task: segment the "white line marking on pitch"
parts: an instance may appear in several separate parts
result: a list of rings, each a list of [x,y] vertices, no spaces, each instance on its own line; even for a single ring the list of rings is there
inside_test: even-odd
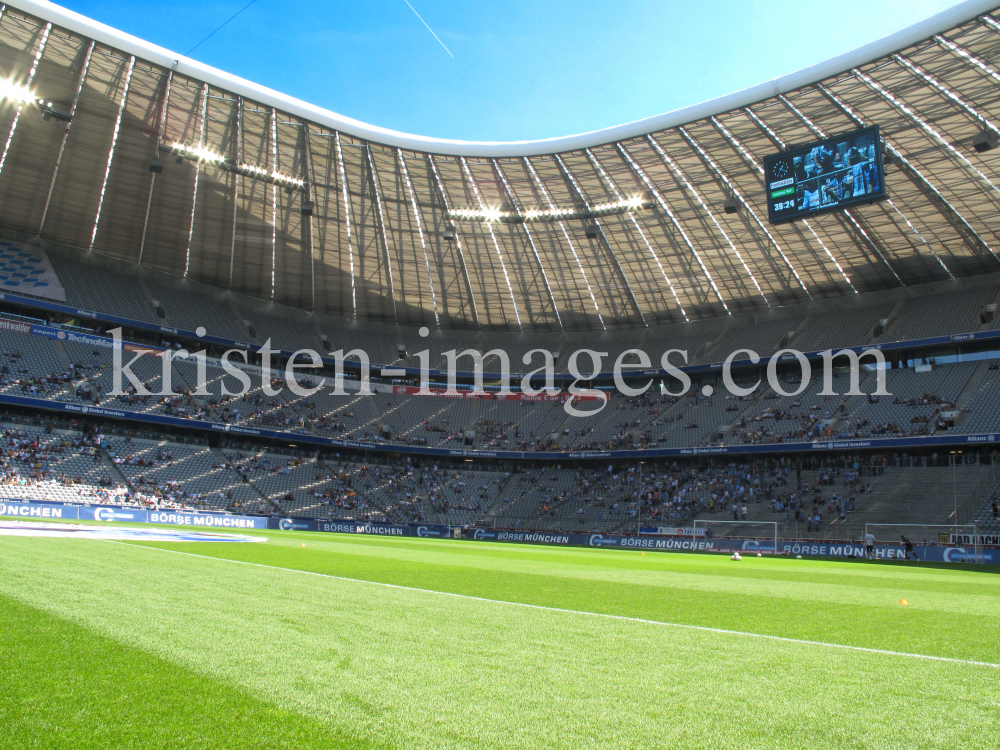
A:
[[[112,540],[101,540],[129,547],[136,547],[218,561],[222,561],[280,571],[296,573],[343,581],[476,601],[570,614],[721,634],[747,637],[805,645],[818,646],[870,653],[1000,669],[1000,664],[962,659],[816,641],[703,626],[667,622],[613,614],[568,609],[511,601],[494,599],[347,577],[230,559]]]

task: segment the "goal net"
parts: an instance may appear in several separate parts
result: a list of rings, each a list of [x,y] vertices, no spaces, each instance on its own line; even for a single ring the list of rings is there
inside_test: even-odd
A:
[[[982,558],[980,549],[981,541],[976,524],[907,524],[865,523],[865,535],[870,533],[875,537],[876,546],[894,546],[905,550],[905,540],[909,540],[913,547],[914,560],[927,560],[927,549],[932,547],[952,548],[953,552],[948,556],[954,561],[981,562]]]
[[[727,540],[736,544],[726,544],[725,548],[758,552],[765,554],[776,554],[778,550],[778,523],[771,521],[732,521],[699,519],[692,522],[693,538],[695,542],[716,542],[716,548],[724,548],[719,540]]]

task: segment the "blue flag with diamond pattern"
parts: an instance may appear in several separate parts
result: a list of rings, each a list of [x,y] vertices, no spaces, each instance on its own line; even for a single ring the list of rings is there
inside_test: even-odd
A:
[[[44,250],[19,243],[0,240],[0,293],[24,294],[59,301],[66,301],[66,294]]]

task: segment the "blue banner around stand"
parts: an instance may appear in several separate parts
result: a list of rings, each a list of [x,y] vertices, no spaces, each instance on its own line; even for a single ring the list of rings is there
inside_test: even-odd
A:
[[[136,523],[148,523],[147,511],[143,509],[124,508],[115,506],[94,506],[90,507],[80,507],[78,518],[82,520],[90,520],[104,522],[110,522],[114,521]]]
[[[469,538],[478,541],[508,542],[562,546],[578,546],[653,551],[689,551],[752,554],[774,554],[774,542],[735,539],[632,536],[594,533],[589,534],[477,529]],[[865,548],[862,542],[814,542],[806,540],[778,540],[778,555],[810,557],[861,558],[865,557]],[[975,546],[930,545],[913,547],[917,560],[930,562],[963,563],[975,562]],[[876,545],[874,553],[877,560],[903,560],[907,557],[903,545]],[[993,548],[980,548],[980,562],[1000,564],[1000,550]]]
[[[267,529],[269,518],[262,516],[241,516],[224,513],[202,513],[190,511],[166,510],[150,510],[117,506],[26,502],[5,499],[0,501],[0,516],[12,516],[28,519],[55,519],[112,522],[144,523],[220,529]]]
[[[404,536],[411,537],[448,537],[448,527],[444,525],[422,524],[396,524],[338,520],[292,518],[283,518],[271,517],[269,521],[268,528],[278,530],[295,530],[396,537]]]
[[[79,506],[48,503],[38,503],[22,502],[18,500],[0,499],[0,516],[12,516],[24,519],[48,519],[79,520]]]

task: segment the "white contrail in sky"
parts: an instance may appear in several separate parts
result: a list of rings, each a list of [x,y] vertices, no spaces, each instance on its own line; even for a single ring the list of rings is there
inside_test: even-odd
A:
[[[450,56],[454,57],[454,56],[437,35],[409,2],[409,0],[403,0],[428,30],[441,45]]]

